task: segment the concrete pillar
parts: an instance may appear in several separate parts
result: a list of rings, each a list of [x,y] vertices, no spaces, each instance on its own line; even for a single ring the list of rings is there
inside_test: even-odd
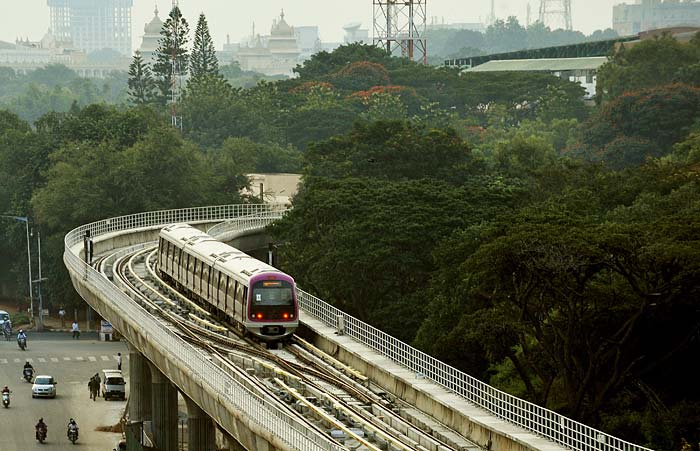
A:
[[[212,419],[193,401],[186,397],[187,410],[188,414],[187,426],[188,432],[188,451],[216,451],[216,444],[215,425]]]
[[[139,449],[142,442],[143,422],[151,420],[151,378],[150,371],[147,359],[133,346],[129,344],[129,400],[128,404],[129,412],[129,420],[126,437],[127,441],[127,449],[132,450]]]
[[[151,420],[151,376],[148,361],[137,349],[130,345],[129,348],[129,378],[130,384],[129,417],[131,421],[139,421],[139,422]]]
[[[178,451],[178,393],[177,389],[166,376],[162,374],[158,368],[150,364],[152,384],[152,421],[153,437],[155,442],[156,448],[162,451]]]

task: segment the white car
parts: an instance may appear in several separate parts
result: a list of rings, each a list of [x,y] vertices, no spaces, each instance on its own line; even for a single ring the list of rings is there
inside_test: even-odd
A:
[[[48,375],[40,375],[35,378],[32,388],[32,398],[43,397],[56,398],[56,387],[57,383],[53,377]]]

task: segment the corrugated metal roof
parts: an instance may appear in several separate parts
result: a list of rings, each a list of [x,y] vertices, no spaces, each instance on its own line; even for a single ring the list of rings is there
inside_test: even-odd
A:
[[[467,71],[476,72],[518,71],[530,71],[553,72],[575,70],[595,70],[608,61],[608,57],[584,57],[580,58],[564,58],[542,59],[499,60],[493,60],[472,68]]]

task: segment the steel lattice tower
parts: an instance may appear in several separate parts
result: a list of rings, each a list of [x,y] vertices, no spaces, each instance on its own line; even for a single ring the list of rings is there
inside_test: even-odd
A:
[[[375,45],[385,48],[388,54],[406,57],[427,64],[427,42],[425,37],[427,14],[426,4],[428,0],[373,0],[374,10],[374,25],[373,29],[374,35],[373,41]]]
[[[171,63],[171,101],[171,125],[176,128],[182,130],[183,126],[182,121],[182,116],[178,115],[177,107],[180,100],[181,94],[183,73],[183,69],[180,65],[178,55],[179,49],[176,45],[172,50]],[[179,21],[173,21],[174,28],[173,33],[176,43],[180,24]],[[179,8],[179,0],[172,0],[172,9]]]
[[[572,30],[571,0],[541,0],[539,12],[539,21],[553,29],[559,28],[563,28],[567,30]]]

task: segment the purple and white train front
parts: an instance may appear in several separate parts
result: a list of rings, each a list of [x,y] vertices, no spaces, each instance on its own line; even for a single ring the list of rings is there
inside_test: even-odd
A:
[[[226,244],[220,242],[198,229],[187,224],[175,224],[162,229],[159,234],[158,269],[160,276],[174,285],[181,291],[200,304],[222,321],[226,321],[266,341],[279,340],[293,333],[298,326],[298,305],[294,280],[288,275]]]

